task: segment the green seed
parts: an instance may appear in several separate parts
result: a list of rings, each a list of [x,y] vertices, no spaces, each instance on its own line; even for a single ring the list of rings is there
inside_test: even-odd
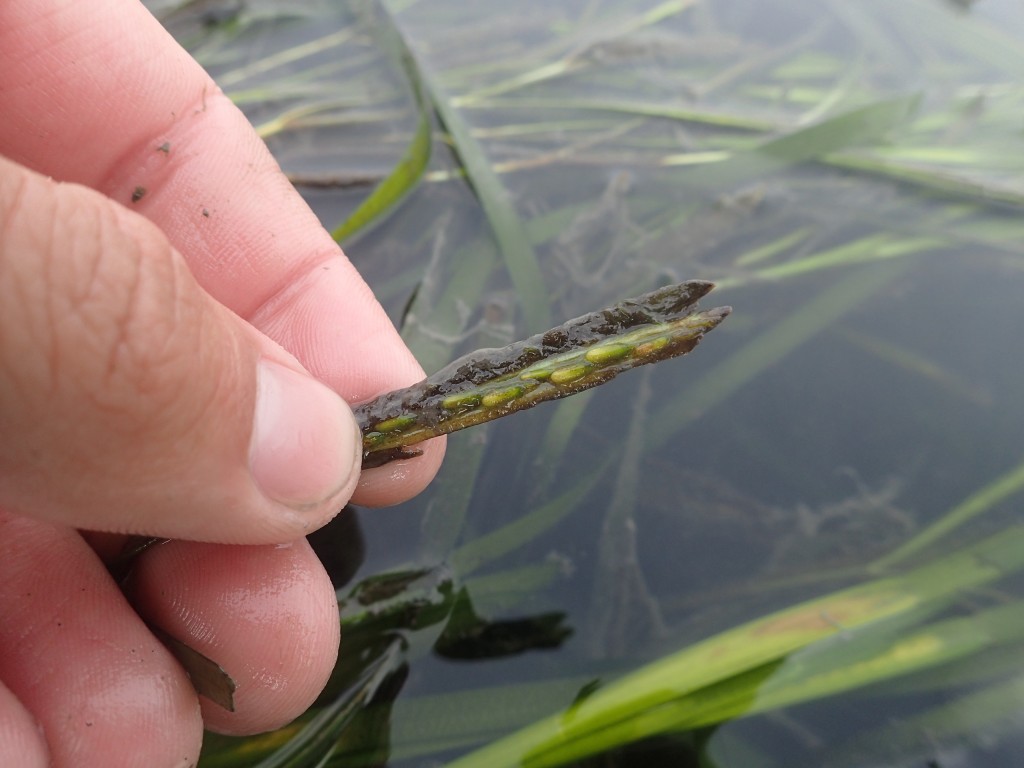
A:
[[[449,411],[454,411],[462,408],[473,407],[480,404],[481,396],[477,393],[461,394],[451,395],[445,398],[441,402],[442,408]]]
[[[409,414],[396,417],[379,422],[375,426],[375,431],[383,433],[392,432],[404,429],[415,423],[416,419],[414,415]]]
[[[515,399],[524,393],[525,388],[521,386],[512,386],[507,388],[488,393],[482,397],[481,402],[484,407],[491,408],[501,405]]]
[[[582,365],[578,365],[553,371],[550,377],[551,381],[556,384],[568,383],[581,378],[586,374],[590,366]]]
[[[661,337],[639,345],[635,348],[634,353],[636,357],[641,358],[654,355],[659,351],[668,345],[669,341],[668,337]]]
[[[533,381],[544,381],[551,377],[552,371],[551,369],[540,368],[536,370],[527,370],[519,375],[520,380]]]
[[[615,343],[609,343],[596,346],[586,351],[585,355],[585,359],[590,362],[596,364],[602,364],[616,361],[628,355],[632,349],[630,345]]]

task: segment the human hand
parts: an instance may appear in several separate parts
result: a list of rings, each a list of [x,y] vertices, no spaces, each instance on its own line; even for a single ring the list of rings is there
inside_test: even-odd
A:
[[[140,5],[131,0],[13,0],[0,5],[0,256],[0,765],[194,765],[203,727],[239,735],[274,728],[299,715],[319,692],[335,661],[339,629],[334,589],[302,536],[328,521],[348,499],[376,506],[410,498],[430,481],[443,456],[443,441],[432,441],[417,460],[359,474],[360,451],[354,422],[341,397],[352,403],[420,379],[422,372],[355,271],[290,186],[240,113]],[[238,681],[234,714],[198,699],[182,669],[147,628],[148,622],[220,663]],[[141,555],[123,594],[105,570],[104,558],[119,545],[116,537],[80,535],[78,529],[178,538]]]

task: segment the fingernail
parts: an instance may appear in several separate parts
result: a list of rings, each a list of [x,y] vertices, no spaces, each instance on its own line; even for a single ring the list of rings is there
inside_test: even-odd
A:
[[[357,468],[358,432],[350,409],[340,396],[318,381],[267,359],[261,359],[258,370],[258,388],[250,455],[250,467],[253,478],[267,497],[295,509],[313,506],[333,496],[349,482]]]

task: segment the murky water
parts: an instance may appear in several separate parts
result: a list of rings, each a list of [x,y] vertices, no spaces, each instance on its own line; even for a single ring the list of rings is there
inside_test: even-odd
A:
[[[864,2],[718,0],[670,3],[405,3],[394,15],[426,78],[452,106],[486,166],[466,184],[456,152],[436,134],[427,176],[390,218],[346,247],[430,371],[472,347],[497,345],[667,281],[699,277],[721,283],[712,301],[734,305],[734,314],[689,357],[622,377],[580,402],[548,406],[451,438],[448,461],[435,484],[418,499],[395,509],[348,511],[366,542],[359,578],[404,566],[441,567],[480,621],[438,639],[444,621],[407,633],[409,670],[388,719],[393,765],[436,765],[571,704],[576,697],[708,637],[801,602],[945,558],[976,542],[1017,530],[1023,521],[1024,392],[1024,240],[1020,72],[1024,66],[1024,10],[1013,0]],[[775,707],[711,727],[669,732],[611,752],[593,765],[823,766],[1007,766],[1024,762],[1021,700],[999,686],[1020,678],[1021,632],[982,637],[974,651]],[[404,75],[385,55],[365,13],[310,5],[310,16],[282,26],[253,60],[335,33],[339,41],[275,74],[217,63],[218,27],[190,25],[193,46],[259,125],[285,112],[296,121],[283,131],[266,130],[270,145],[330,228],[336,227],[407,149],[418,115]],[[981,616],[1023,598],[1021,578],[1012,571],[984,585],[951,590],[925,621]],[[495,551],[468,546],[540,510],[558,521]],[[513,260],[488,223],[511,211],[523,251]],[[289,88],[294,100],[327,105],[314,114],[256,91]],[[474,197],[496,181],[503,195],[488,208]],[[240,5],[239,20],[261,7]]]

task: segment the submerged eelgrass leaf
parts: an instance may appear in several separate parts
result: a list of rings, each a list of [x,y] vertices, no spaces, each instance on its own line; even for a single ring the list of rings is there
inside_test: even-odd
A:
[[[731,153],[720,153],[716,161],[690,170],[679,181],[687,185],[698,184],[703,189],[729,189],[751,179],[762,178],[766,175],[799,163],[821,160],[832,153],[878,141],[896,128],[905,125],[917,110],[921,99],[917,94],[878,100],[833,116],[811,125],[801,127],[761,142],[750,148]],[[662,164],[668,167],[677,164],[690,165],[693,159],[687,154],[664,157]]]
[[[994,677],[979,689],[942,699],[942,703],[913,716],[890,719],[883,727],[871,730],[831,749],[822,768],[860,768],[865,765],[888,765],[897,757],[902,765],[926,764],[939,765],[935,758],[939,745],[955,750],[961,745],[969,745],[977,742],[979,734],[984,733],[986,739],[992,739],[1002,731],[1010,731],[1018,727],[1020,716],[1020,705],[1024,698],[1024,677],[1019,670],[1020,647],[1010,647],[1013,661],[1004,665],[1003,674]],[[911,762],[917,756],[919,763]]]
[[[815,295],[777,323],[764,331],[689,386],[679,391],[665,402],[653,419],[649,438],[651,447],[659,447],[667,443],[683,428],[728,398],[764,370],[778,363],[797,348],[873,296],[909,268],[908,260],[898,260],[878,265],[856,269],[831,286]]]
[[[220,748],[203,754],[200,764],[206,768],[307,768],[324,765],[335,752],[343,747],[342,734],[346,731],[393,676],[400,673],[404,661],[401,638],[392,637],[386,648],[368,663],[359,678],[347,691],[319,710],[311,712],[300,721],[268,734],[251,737],[231,748]]]
[[[343,244],[357,234],[363,234],[373,225],[381,221],[389,212],[394,210],[419,183],[430,161],[432,142],[432,125],[428,114],[423,111],[422,106],[417,99],[417,126],[412,139],[401,159],[391,171],[345,221],[330,233],[335,241]]]
[[[452,565],[461,575],[468,575],[483,565],[515,550],[529,542],[538,539],[544,532],[558,524],[570,513],[575,510],[608,469],[612,457],[610,456],[593,471],[582,476],[564,492],[514,521],[494,531],[479,537],[461,546],[451,556]]]
[[[346,220],[330,233],[336,242],[342,242],[357,234],[365,232],[369,227],[383,219],[389,211],[393,211],[418,184],[422,178],[431,159],[433,126],[432,111],[417,74],[416,66],[395,29],[387,23],[371,23],[370,27],[385,52],[404,74],[411,90],[416,111],[416,129],[410,142],[398,163]]]
[[[984,513],[1002,501],[1024,490],[1024,463],[1021,463],[969,496],[940,517],[937,521],[926,527],[897,549],[880,558],[869,566],[869,570],[876,573],[881,573],[909,559],[958,528]]]
[[[520,89],[566,75],[583,66],[589,46],[574,50],[560,59],[542,64],[535,68],[499,82],[490,84],[452,100],[453,106],[462,107],[476,103],[483,99],[516,91]],[[614,38],[623,37],[632,32],[645,27],[653,26],[666,19],[681,13],[696,5],[696,0],[664,0],[664,2],[633,18],[620,21],[615,27],[613,32]],[[589,45],[600,45],[608,40],[591,41]]]
[[[543,277],[534,251],[522,221],[516,211],[508,191],[500,181],[484,151],[436,78],[417,63],[396,22],[383,7],[379,7],[382,16],[387,16],[390,28],[388,42],[400,50],[407,74],[414,81],[413,88],[426,97],[445,131],[450,135],[452,148],[459,158],[469,181],[491,226],[506,268],[519,296],[528,324],[542,327],[550,324],[549,306]],[[368,6],[373,0],[363,0]]]
[[[453,347],[467,334],[472,338],[482,338],[488,329],[484,328],[476,335],[467,326],[469,319],[459,308],[462,301],[475,303],[498,262],[497,248],[491,239],[480,238],[448,254],[438,249],[424,273],[423,279],[406,316],[401,336],[427,371],[439,368],[451,360]],[[485,452],[477,447],[488,429],[485,425],[478,428],[473,440],[448,442],[446,468],[437,476],[432,504],[428,508],[422,526],[420,553],[428,562],[446,557],[458,540],[469,512],[478,468]]]
[[[982,181],[964,174],[958,174],[942,168],[930,167],[923,164],[903,161],[875,153],[857,152],[841,152],[827,156],[823,162],[834,167],[882,177],[952,196],[992,203],[1004,204],[1018,208],[1024,206],[1024,190],[1018,186],[994,181]]]
[[[1024,567],[1024,528],[1017,527],[900,576],[880,579],[787,608],[718,635],[651,664],[599,690],[566,710],[448,764],[448,768],[553,768],[650,736],[698,727],[852,689],[958,658],[989,645],[1019,638],[1024,630],[1020,604],[997,608],[968,619],[947,619],[905,634],[893,632],[893,628],[926,617],[963,592],[997,580]],[[974,632],[975,618],[984,631]]]

